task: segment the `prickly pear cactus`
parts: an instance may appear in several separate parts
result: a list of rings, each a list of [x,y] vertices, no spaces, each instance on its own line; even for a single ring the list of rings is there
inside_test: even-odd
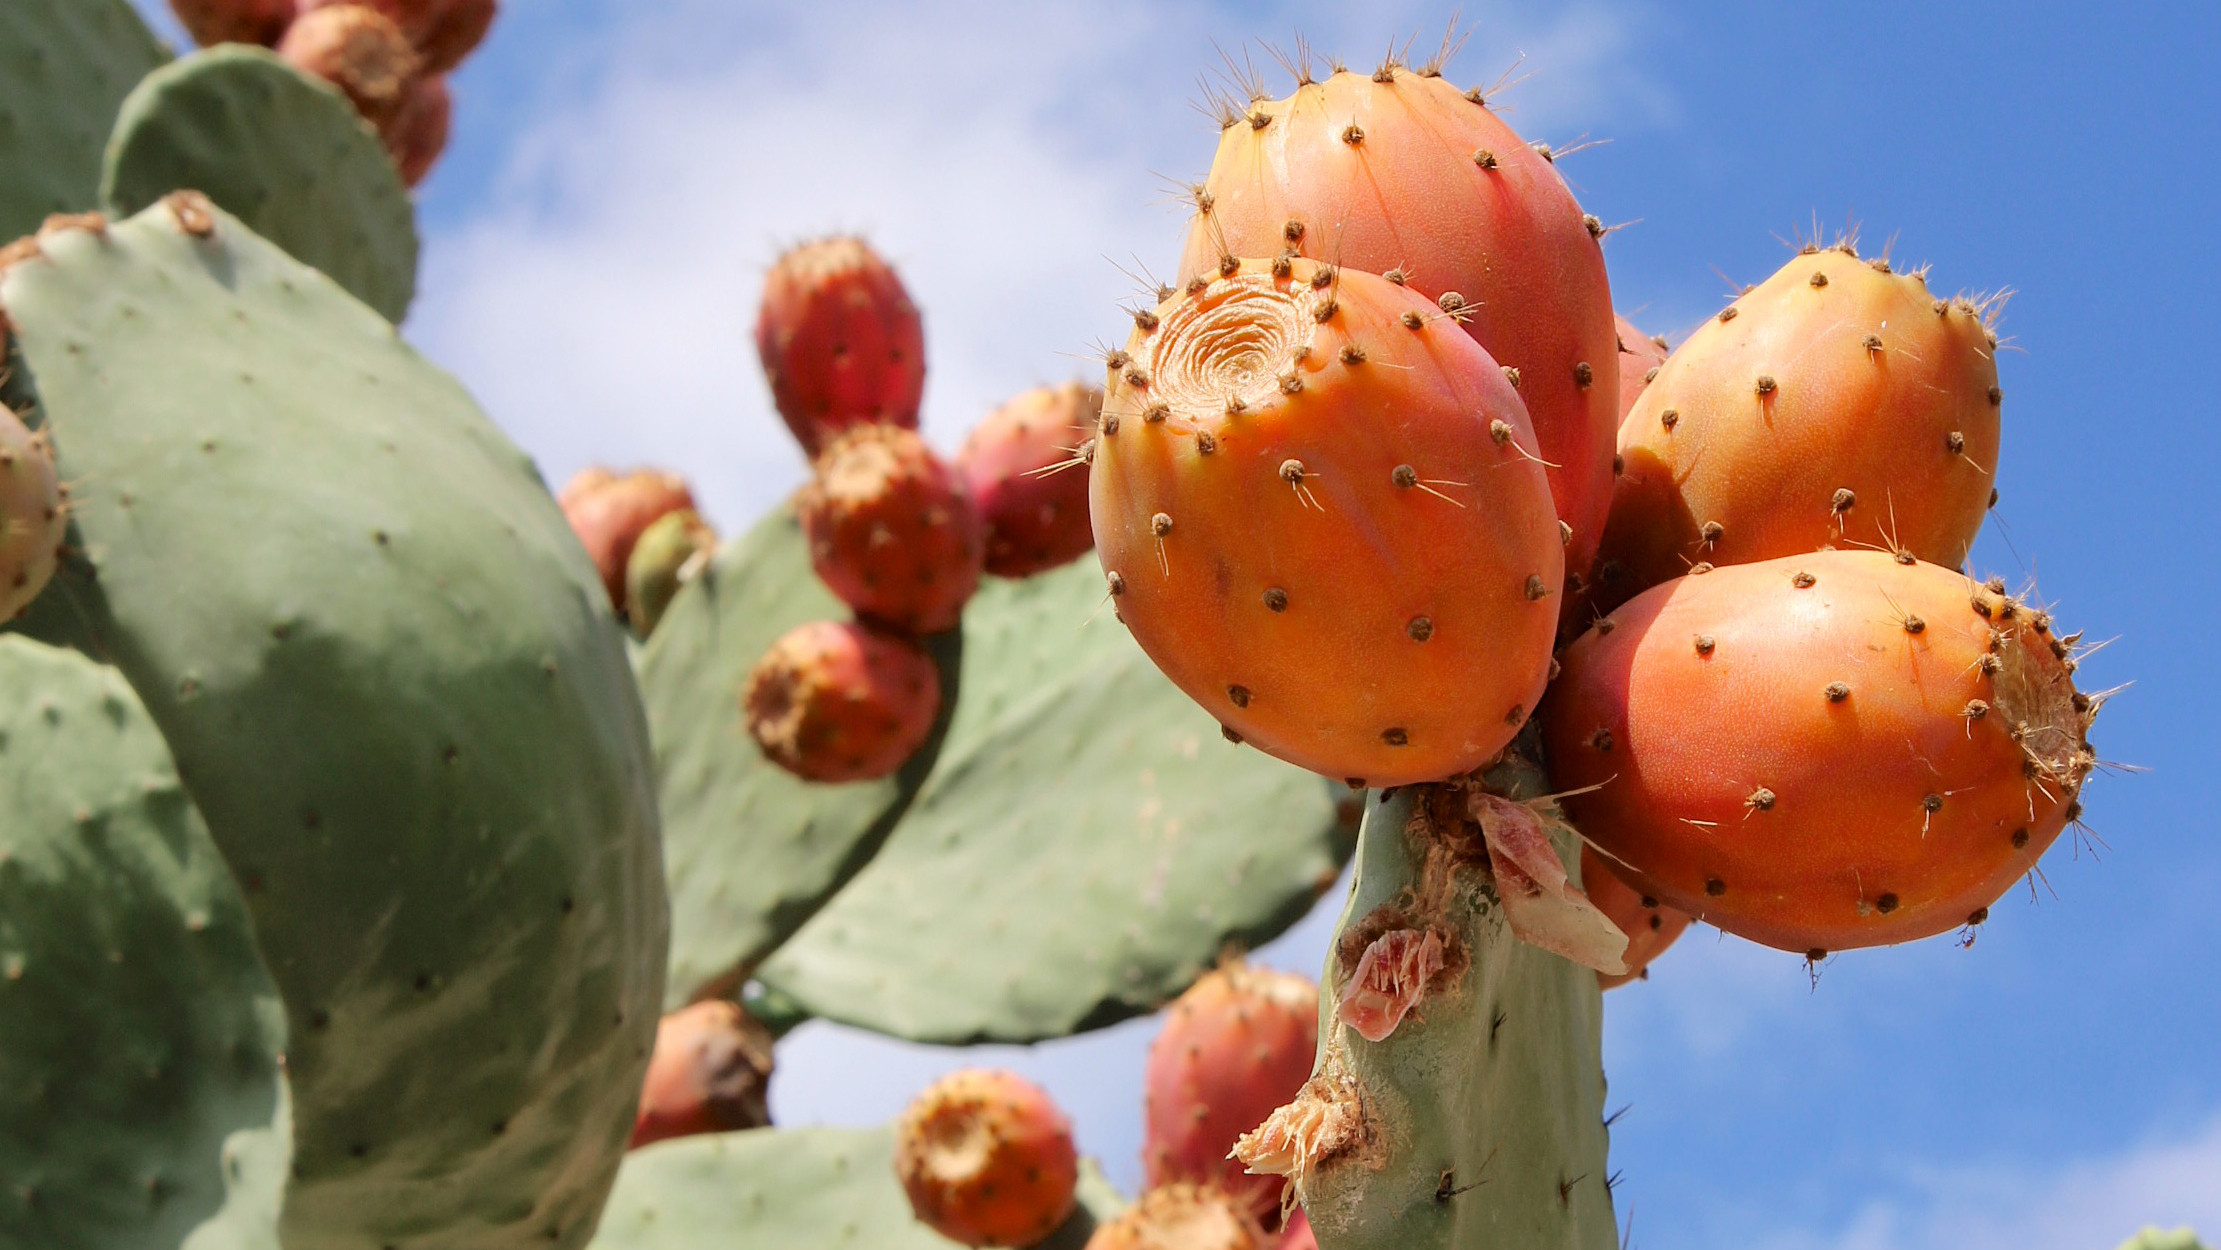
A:
[[[100,200],[116,215],[135,214],[175,190],[196,190],[393,321],[401,321],[413,298],[419,244],[410,197],[382,143],[337,89],[299,72],[263,49],[228,45],[192,54],[147,76],[122,104],[101,177]]]
[[[127,0],[8,0],[0,6],[0,172],[0,243],[31,232],[50,214],[87,211],[98,205],[103,150],[121,104],[136,84],[169,57]]]
[[[1367,809],[1350,899],[1323,978],[1319,1064],[1274,1150],[1305,1204],[1320,1250],[1444,1250],[1478,1246],[1549,1250],[1613,1250],[1617,1241],[1607,1170],[1600,1049],[1600,991],[1593,971],[1513,938],[1485,869],[1462,857],[1481,837],[1446,828],[1434,786],[1374,793]],[[1455,935],[1441,973],[1394,1031],[1371,1042],[1337,1018],[1338,998],[1362,952],[1387,918]],[[1489,789],[1524,800],[1546,789],[1540,771],[1513,755],[1486,776]],[[1578,873],[1578,849],[1562,834],[1553,839],[1568,871]]]
[[[1099,1027],[1155,1008],[1194,981],[1229,942],[1256,944],[1296,921],[1335,879],[1349,848],[1325,782],[1224,740],[1216,723],[1162,676],[1111,616],[1099,571],[1086,561],[1018,582],[990,580],[965,610],[965,686],[932,776],[875,859],[760,970],[762,983],[812,1014],[902,1037],[934,1042],[1031,1041]]]
[[[916,1219],[894,1172],[894,1132],[884,1129],[755,1130],[691,1138],[655,1146],[629,1155],[594,1245],[595,1250],[698,1250],[711,1246],[809,1247],[813,1250],[944,1250],[957,1246]],[[1091,1162],[1082,1161],[1078,1211],[1034,1250],[1082,1250],[1098,1222],[1109,1219],[1123,1204]]]
[[[272,1156],[282,1178],[286,1143],[283,1011],[238,889],[182,783],[159,732],[119,673],[70,652],[13,636],[0,638],[0,875],[0,1173],[0,1244],[61,1250],[175,1250],[199,1226],[232,1231],[235,1247],[276,1244],[277,1185],[254,1186],[248,1160]]]
[[[940,746],[940,728],[905,768],[890,777],[835,786],[806,783],[768,761],[749,737],[740,696],[749,672],[772,643],[793,627],[812,620],[844,618],[848,610],[815,578],[795,514],[783,506],[753,530],[729,542],[671,602],[642,655],[640,679],[656,747],[673,928],[668,1000],[675,1007],[707,989],[734,990],[766,955],[783,943],[875,854],[922,784]],[[926,641],[940,665],[945,708],[956,697],[961,636],[953,632]]]
[[[75,517],[71,559],[22,623],[28,631],[115,663],[149,709],[242,889],[286,1007],[296,1137],[284,1225],[288,1244],[358,1250],[394,1245],[579,1246],[586,1241],[626,1140],[661,1000],[666,918],[645,723],[607,598],[532,466],[445,376],[422,362],[379,316],[197,196],[177,196],[105,231],[58,230],[0,274],[0,296],[67,478],[99,483],[101,503]]]

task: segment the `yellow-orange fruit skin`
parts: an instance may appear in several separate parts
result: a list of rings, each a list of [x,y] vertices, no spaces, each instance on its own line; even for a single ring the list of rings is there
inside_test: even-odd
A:
[[[1624,605],[1567,648],[1542,716],[1552,778],[1573,821],[1643,893],[1734,934],[1790,951],[1827,951],[1917,939],[1975,922],[2061,832],[2089,764],[2086,700],[2078,697],[2045,614],[1953,571],[1870,552],[1831,551],[1719,569],[1657,587]]]
[[[2001,412],[1994,353],[1980,308],[1968,301],[1937,300],[1916,273],[1887,273],[1842,249],[1802,254],[1692,334],[1664,363],[1619,428],[1621,468],[1597,574],[1607,604],[1682,574],[1695,563],[1740,564],[1833,546],[1885,548],[1950,568],[1962,563],[1986,512],[1997,464]]]
[[[1285,99],[1254,102],[1246,119],[1225,128],[1179,261],[1179,278],[1216,274],[1222,257],[1270,257],[1286,251],[1374,273],[1402,270],[1410,287],[1432,301],[1454,291],[1463,303],[1465,329],[1500,365],[1516,369],[1560,518],[1573,528],[1566,568],[1586,571],[1600,540],[1612,490],[1610,463],[1617,423],[1614,318],[1599,236],[1554,166],[1487,107],[1441,78],[1406,69],[1384,74],[1341,72],[1302,87]]]
[[[896,1172],[918,1218],[946,1237],[969,1246],[1026,1247],[1038,1243],[1064,1223],[1076,1207],[1077,1155],[1068,1119],[1041,1088],[1007,1071],[968,1068],[940,1079],[915,1099],[897,1122]]]
[[[1252,262],[1160,307],[1111,372],[1089,485],[1094,534],[1115,610],[1159,667],[1241,740],[1324,775],[1385,786],[1441,778],[1485,764],[1523,725],[1546,681],[1563,569],[1560,532],[1522,405],[1493,360],[1426,300],[1379,277],[1297,261]]]
[[[1616,316],[1615,321],[1619,386],[1619,419],[1623,421],[1666,360],[1668,351],[1660,342],[1646,335],[1624,316]]]
[[[1602,989],[1615,988],[1645,976],[1645,968],[1677,940],[1692,921],[1688,914],[1662,904],[1619,879],[1607,862],[1592,846],[1582,845],[1582,886],[1589,900],[1629,938],[1624,958],[1628,970],[1620,974],[1597,973]]]
[[[1267,1237],[1240,1204],[1219,1190],[1185,1181],[1152,1187],[1117,1217],[1098,1227],[1088,1242],[1085,1250],[1263,1250]]]

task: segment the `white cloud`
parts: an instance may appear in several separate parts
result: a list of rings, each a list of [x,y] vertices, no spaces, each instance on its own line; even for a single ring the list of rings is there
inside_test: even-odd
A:
[[[1205,169],[1216,135],[1188,105],[1214,46],[1286,32],[1168,0],[1103,9],[1002,0],[926,11],[889,0],[843,5],[734,6],[713,0],[629,7],[618,26],[565,32],[544,9],[512,8],[502,38],[531,52],[570,93],[547,93],[530,129],[513,137],[493,194],[430,238],[411,337],[460,376],[555,480],[590,461],[663,463],[692,475],[707,506],[727,528],[742,525],[800,479],[804,468],[771,410],[748,336],[763,271],[785,242],[838,229],[862,230],[897,263],[925,312],[929,361],[926,427],[946,447],[999,400],[1029,385],[1093,371],[1078,355],[1124,329],[1115,305],[1136,290],[1110,263],[1168,265],[1183,223],[1162,181]],[[1539,27],[1488,16],[1456,67],[1479,78],[1528,53],[1515,122],[1552,138],[1659,117],[1663,97],[1626,63],[1630,26],[1615,10],[1587,6]],[[1392,33],[1442,21],[1436,7],[1408,2],[1356,17],[1322,4],[1297,15],[1317,46],[1374,57]]]
[[[1978,1166],[1934,1165],[1907,1172],[1898,1195],[1868,1203],[1841,1230],[1786,1232],[1758,1242],[1759,1250],[2109,1250],[2147,1224],[2168,1228],[2191,1224],[2211,1240],[2221,1228],[2221,1119],[2190,1136],[2148,1142],[2113,1157],[2085,1158],[2057,1168],[1995,1163]]]

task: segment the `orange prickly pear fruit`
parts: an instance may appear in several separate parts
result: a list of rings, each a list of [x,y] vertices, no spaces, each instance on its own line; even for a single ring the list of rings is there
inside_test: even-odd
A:
[[[189,35],[205,48],[226,41],[267,47],[275,45],[295,18],[296,0],[170,0],[171,8]]]
[[[1093,548],[1088,512],[1087,468],[1075,449],[1093,436],[1104,398],[1100,389],[1075,383],[1030,389],[984,419],[969,435],[956,460],[987,527],[986,571],[1002,577],[1022,578],[1069,562]]]
[[[1831,546],[1879,548],[1952,568],[1962,564],[1988,507],[1999,449],[2001,399],[1987,305],[1932,296],[1920,271],[1894,272],[1885,260],[1863,261],[1847,245],[1805,251],[1692,334],[1661,367],[1619,429],[1621,472],[1597,575],[1606,608],[1701,563],[1738,565]]]
[[[750,672],[741,699],[750,734],[773,762],[806,780],[833,783],[877,778],[893,774],[927,741],[937,717],[942,693],[938,670],[929,654],[913,640],[856,623],[821,621],[800,626],[778,639]]]
[[[379,132],[406,185],[414,187],[421,183],[442,154],[451,136],[453,100],[445,75],[421,76],[412,83],[392,121]]]
[[[909,1105],[896,1125],[896,1172],[918,1219],[950,1239],[972,1247],[1027,1247],[1042,1241],[1068,1219],[1076,1207],[1077,1155],[1068,1119],[1041,1087],[1006,1071],[967,1068],[934,1082]]]
[[[1613,612],[1567,648],[1543,714],[1550,771],[1569,817],[1641,893],[1732,933],[1816,958],[1828,951],[1911,940],[1974,923],[2080,813],[2080,788],[2095,762],[2086,734],[2099,702],[2074,690],[2071,639],[2058,638],[2044,609],[1951,570],[1875,552],[1827,551],[1711,570],[1654,588]]]
[[[962,476],[934,454],[914,431],[891,425],[852,426],[835,435],[817,461],[815,479],[799,494],[797,506],[817,575],[859,614],[908,633],[929,634],[953,628],[983,575],[987,531]]]
[[[1623,421],[1649,383],[1661,369],[1669,353],[1662,336],[1646,336],[1631,322],[1623,316],[1615,316],[1615,327],[1618,345],[1619,415]]]
[[[584,469],[563,488],[557,501],[592,559],[615,608],[621,612],[626,606],[626,570],[633,549],[644,532],[665,514],[696,506],[686,481],[677,474],[641,468],[619,476],[601,467]]]
[[[1439,66],[1406,67],[1392,60],[1372,72],[1338,72],[1314,82],[1306,71],[1293,95],[1229,113],[1209,175],[1194,193],[1196,210],[1177,271],[1180,280],[1217,276],[1232,257],[1304,256],[1398,279],[1427,299],[1456,309],[1471,338],[1517,378],[1560,519],[1572,528],[1565,569],[1585,574],[1600,540],[1612,490],[1610,462],[1618,420],[1613,309],[1600,243],[1606,227],[1581,209],[1544,148],[1528,144],[1483,103],[1481,91],[1462,91],[1439,76]]]
[[[1260,1125],[1275,1109],[1292,1100],[1310,1078],[1316,1049],[1318,986],[1309,978],[1236,961],[1205,975],[1173,1003],[1149,1052],[1144,1077],[1146,1119],[1144,1154],[1146,1183],[1153,1188],[1180,1180],[1214,1185],[1245,1205],[1252,1217],[1265,1227],[1278,1226],[1285,1177],[1251,1174],[1228,1155],[1239,1137]]]
[[[916,430],[925,372],[922,324],[919,313],[894,270],[860,238],[839,236],[805,243],[783,254],[767,276],[755,331],[757,349],[779,412],[807,454],[814,458],[832,435],[855,424],[884,423]]]
[[[410,85],[420,71],[420,60],[401,29],[385,15],[364,4],[336,4],[304,13],[288,28],[276,46],[278,55],[299,69],[327,80],[345,94],[365,120],[380,129],[394,124],[408,100]]]
[[[1242,1204],[1216,1188],[1181,1182],[1152,1188],[1115,1218],[1097,1228],[1085,1250],[1262,1250],[1268,1239]]]
[[[766,1097],[773,1061],[773,1039],[767,1030],[733,1002],[711,999],[665,1015],[659,1025],[630,1145],[634,1149],[673,1137],[763,1127],[770,1123]]]
[[[1647,965],[1677,940],[1690,924],[1690,915],[1662,904],[1622,881],[1610,870],[1609,862],[1591,846],[1582,845],[1582,886],[1589,899],[1629,940],[1623,957],[1628,969],[1621,974],[1598,973],[1601,988],[1612,989],[1639,978],[1647,978]]]
[[[484,39],[497,15],[498,0],[298,0],[302,13],[338,4],[356,3],[370,5],[396,24],[422,58],[426,73],[443,74],[455,68]]]
[[[1244,261],[1160,306],[1115,355],[1089,483],[1096,543],[1116,611],[1158,666],[1240,740],[1313,771],[1378,786],[1437,779],[1479,767],[1510,741],[1537,702],[1547,678],[1564,561],[1561,533],[1523,404],[1500,368],[1433,303],[1379,276],[1284,258]]]

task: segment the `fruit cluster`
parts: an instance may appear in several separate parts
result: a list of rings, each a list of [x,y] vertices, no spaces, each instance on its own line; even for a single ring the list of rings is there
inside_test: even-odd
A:
[[[498,0],[171,0],[171,7],[190,35],[205,48],[228,42],[273,48],[281,59],[338,87],[379,135],[409,187],[419,185],[445,149],[452,125],[452,99],[447,76],[482,42],[497,14]]]

